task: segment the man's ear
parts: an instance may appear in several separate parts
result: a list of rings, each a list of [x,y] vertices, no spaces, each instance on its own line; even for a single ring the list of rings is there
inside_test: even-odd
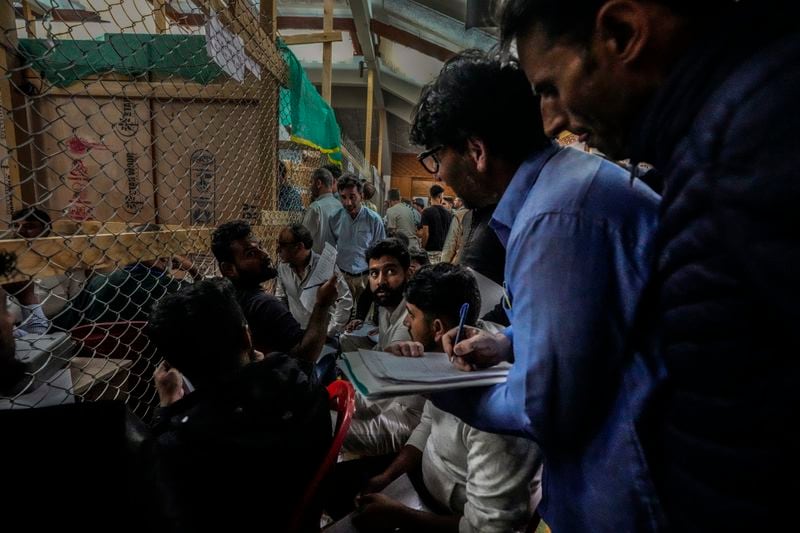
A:
[[[238,273],[236,268],[234,264],[226,261],[219,264],[220,271],[224,278],[234,279],[238,277]]]
[[[431,326],[433,335],[435,342],[439,342],[444,335],[448,330],[446,326],[441,320],[437,318],[432,322]]]
[[[638,61],[651,39],[653,21],[647,8],[644,3],[634,0],[611,0],[601,7],[596,17],[596,33],[599,43],[600,52],[608,54],[609,58],[614,61],[625,64],[630,64]]]
[[[487,148],[485,143],[482,139],[471,137],[467,141],[467,153],[479,173],[486,173],[488,166],[488,159]]]

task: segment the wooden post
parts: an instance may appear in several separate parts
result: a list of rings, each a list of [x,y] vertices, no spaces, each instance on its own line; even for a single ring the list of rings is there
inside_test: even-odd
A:
[[[332,42],[324,42],[323,47],[322,89],[323,99],[329,104],[331,103],[332,87]],[[333,0],[324,0],[323,32],[329,32],[333,31]]]
[[[383,172],[383,149],[385,130],[386,126],[385,122],[386,122],[385,110],[379,110],[379,134],[378,141],[377,158],[376,165],[379,177],[382,179]]]
[[[12,1],[0,0],[0,23],[2,27],[2,35],[0,35],[0,95],[4,115],[5,143],[8,150],[8,163],[13,209],[19,209],[36,203],[36,190],[33,169],[33,157],[31,133],[27,110],[28,102],[25,96],[18,89],[24,80],[20,61],[15,52],[18,44],[14,9]]]
[[[156,29],[159,34],[167,33],[169,29],[169,21],[166,14],[166,10],[167,0],[153,0],[154,10],[154,14]]]
[[[260,21],[261,25],[271,38],[273,40],[275,40],[277,33],[277,0],[260,0],[260,6],[259,10],[260,16]]]
[[[29,0],[22,0],[23,15],[26,21],[26,33],[28,38],[36,38],[35,21],[35,17],[33,12],[30,6]]]
[[[366,163],[368,170],[371,164],[372,131],[373,113],[374,83],[374,71],[371,66],[368,70],[366,114],[365,150],[364,151]]]

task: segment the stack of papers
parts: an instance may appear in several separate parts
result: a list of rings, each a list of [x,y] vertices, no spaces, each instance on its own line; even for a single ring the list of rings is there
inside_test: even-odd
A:
[[[425,353],[423,357],[400,357],[389,353],[366,350],[344,353],[338,364],[340,368],[361,394],[370,400],[412,394],[420,394],[472,387],[487,386],[505,382],[511,364],[505,363],[487,369],[470,372],[465,372],[455,368],[444,353]]]

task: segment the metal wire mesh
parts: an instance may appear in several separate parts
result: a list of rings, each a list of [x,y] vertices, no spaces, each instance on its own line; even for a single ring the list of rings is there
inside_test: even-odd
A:
[[[288,180],[279,178],[279,88],[286,80],[285,64],[274,45],[268,22],[250,0],[122,0],[111,2],[92,0],[0,0],[2,31],[0,47],[0,91],[2,98],[0,213],[0,249],[16,255],[16,271],[3,281],[16,317],[17,358],[27,363],[28,379],[12,396],[0,397],[0,407],[36,406],[82,399],[123,398],[137,415],[148,419],[157,401],[151,378],[158,357],[146,336],[145,321],[154,302],[192,280],[217,273],[209,251],[210,233],[219,223],[238,218],[249,219],[264,242],[274,242],[278,228],[298,218],[308,195],[308,169],[322,164],[320,153],[290,144],[280,146]],[[286,186],[295,192],[288,201],[281,192]]]

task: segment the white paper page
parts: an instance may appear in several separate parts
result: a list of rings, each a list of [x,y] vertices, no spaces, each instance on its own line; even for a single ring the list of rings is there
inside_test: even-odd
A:
[[[481,308],[479,316],[483,316],[494,308],[497,304],[501,302],[504,294],[503,287],[492,280],[471,268],[466,268],[475,276],[481,296]]]
[[[211,15],[205,26],[207,53],[222,70],[238,82],[243,82],[245,75],[245,64],[247,59],[244,49],[244,44],[241,38],[227,30],[215,15]]]
[[[505,382],[507,378],[506,375],[495,377],[485,377],[480,379],[439,383],[428,383],[414,382],[402,384],[388,382],[375,377],[364,365],[361,355],[357,352],[348,352],[336,363],[361,395],[372,400],[415,394],[425,394],[474,387],[489,386]]]
[[[331,244],[326,242],[323,250],[319,258],[316,266],[314,270],[310,275],[301,291],[300,298],[301,305],[309,311],[312,311],[316,300],[317,287],[329,280],[333,275],[337,257],[337,251]]]
[[[497,366],[483,370],[468,372],[462,371],[455,367],[444,353],[426,352],[423,357],[399,357],[389,353],[365,350],[359,350],[363,363],[375,377],[394,383],[406,383],[410,382],[427,383],[442,383],[454,381],[467,381],[481,379],[490,376],[502,376],[508,374],[508,365]]]

